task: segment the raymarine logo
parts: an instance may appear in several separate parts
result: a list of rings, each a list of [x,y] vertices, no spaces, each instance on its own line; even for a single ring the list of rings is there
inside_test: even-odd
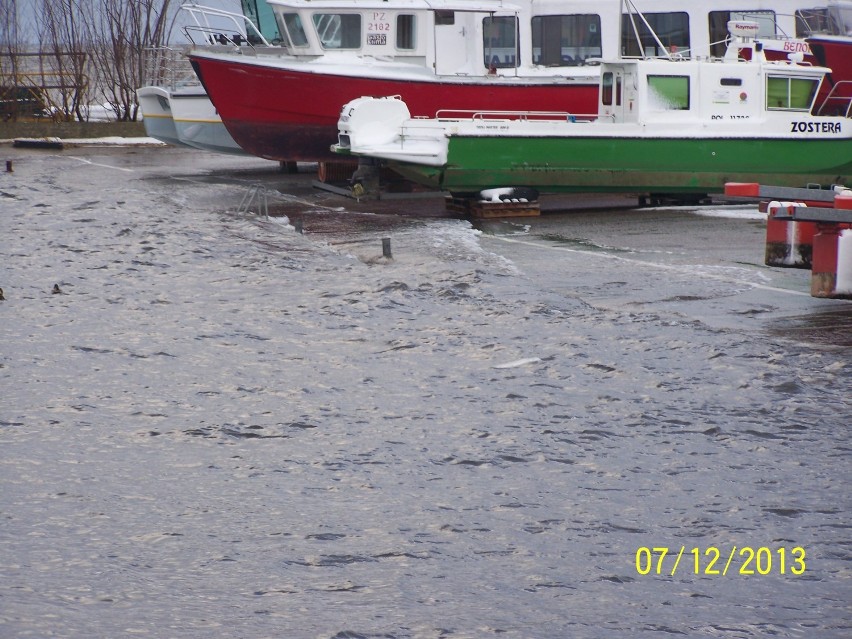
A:
[[[741,20],[732,20],[727,23],[728,30],[731,35],[740,37],[753,38],[757,36],[761,27],[757,22]]]

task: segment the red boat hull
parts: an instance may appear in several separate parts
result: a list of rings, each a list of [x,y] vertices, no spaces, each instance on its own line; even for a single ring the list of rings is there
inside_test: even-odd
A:
[[[825,98],[827,93],[839,82],[847,82],[852,81],[852,37],[832,36],[813,36],[806,39],[818,64],[830,68],[831,72],[824,82],[823,90],[818,100],[820,104]],[[835,111],[844,112],[848,104],[840,100],[833,100],[825,106],[823,112],[828,113]],[[852,84],[849,85],[841,85],[832,95],[840,98],[852,98]]]
[[[399,95],[407,104],[413,116],[433,117],[439,109],[508,111],[543,110],[588,114],[597,112],[598,84],[597,79],[582,83],[560,84],[557,78],[540,84],[506,83],[504,79],[487,79],[481,83],[449,83],[367,78],[363,77],[309,73],[245,63],[237,60],[222,60],[191,55],[190,59],[210,98],[230,135],[248,153],[264,158],[281,161],[326,161],[340,158],[328,150],[337,140],[337,123],[342,106],[357,97]]]

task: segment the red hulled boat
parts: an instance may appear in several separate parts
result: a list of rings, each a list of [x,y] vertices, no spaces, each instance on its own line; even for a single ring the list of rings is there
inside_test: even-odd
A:
[[[548,110],[584,115],[596,111],[600,59],[619,56],[652,56],[674,51],[683,56],[712,55],[724,42],[729,19],[750,19],[761,25],[757,37],[766,41],[765,52],[769,58],[808,48],[803,41],[778,37],[795,32],[798,23],[809,10],[802,0],[752,0],[747,11],[714,10],[711,0],[684,5],[667,0],[634,0],[642,19],[630,18],[621,2],[593,0],[519,0],[513,4],[499,0],[269,0],[283,40],[274,47],[237,42],[235,46],[195,46],[190,53],[191,62],[230,135],[247,152],[270,160],[337,160],[328,148],[336,139],[340,106],[359,96],[402,96],[413,116],[434,117],[439,110],[537,111]]]

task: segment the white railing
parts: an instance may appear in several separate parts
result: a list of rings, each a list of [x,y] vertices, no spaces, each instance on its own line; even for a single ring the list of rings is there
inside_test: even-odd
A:
[[[185,49],[168,47],[158,47],[144,49],[144,67],[145,71],[144,80],[147,84],[173,90],[179,87],[201,85],[187,57]]]
[[[852,118],[852,81],[838,81],[834,85],[820,106],[817,115],[840,115],[848,118]]]
[[[553,111],[527,111],[469,110],[441,109],[436,114],[435,118],[439,120],[487,120],[504,121],[511,120],[534,121],[552,121],[584,123],[593,121],[599,118],[599,114],[578,114],[569,112]]]
[[[256,43],[266,46],[271,46],[254,23],[242,14],[196,4],[181,5],[180,9],[187,12],[194,23],[183,27],[184,33],[189,41],[196,45],[222,45],[238,47],[245,45],[252,46]]]

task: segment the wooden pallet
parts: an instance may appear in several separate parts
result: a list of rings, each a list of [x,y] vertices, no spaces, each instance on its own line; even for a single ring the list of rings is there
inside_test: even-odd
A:
[[[526,202],[496,202],[482,201],[465,198],[458,198],[448,197],[445,205],[447,210],[466,215],[476,219],[487,219],[517,217],[531,217],[540,215],[540,205],[538,201]]]

